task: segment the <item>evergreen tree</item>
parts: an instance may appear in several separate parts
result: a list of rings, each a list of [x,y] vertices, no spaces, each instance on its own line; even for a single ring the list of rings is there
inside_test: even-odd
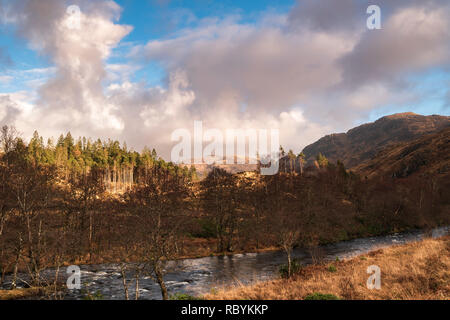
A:
[[[321,153],[319,153],[316,159],[318,164],[320,168],[324,168],[328,166],[329,162],[327,158]]]

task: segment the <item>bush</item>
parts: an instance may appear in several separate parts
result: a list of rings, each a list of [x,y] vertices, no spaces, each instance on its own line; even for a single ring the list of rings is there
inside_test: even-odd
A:
[[[207,238],[205,239],[211,238],[215,238],[216,236],[216,227],[213,221],[212,221],[208,219],[198,219],[197,221],[199,229],[191,234],[193,237],[200,238]]]
[[[292,275],[298,273],[302,270],[303,266],[302,265],[297,259],[293,259],[292,261],[291,268]],[[288,269],[288,265],[286,264],[284,264],[279,267],[279,273],[281,277],[285,279],[289,278]]]
[[[182,293],[176,293],[172,295],[170,295],[169,299],[172,300],[202,300],[201,298],[197,297]]]
[[[305,297],[304,300],[340,300],[340,298],[332,294],[312,293],[314,294],[310,294]]]
[[[103,300],[103,295],[98,289],[95,293],[91,293],[87,290],[82,290],[83,297],[81,298],[84,300]]]
[[[328,267],[328,271],[331,272],[336,272],[337,270],[337,268],[332,264]]]

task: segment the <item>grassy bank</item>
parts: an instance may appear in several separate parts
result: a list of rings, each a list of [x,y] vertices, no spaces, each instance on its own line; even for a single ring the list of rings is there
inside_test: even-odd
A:
[[[242,286],[227,288],[205,296],[206,299],[253,300],[289,300],[338,298],[345,299],[450,299],[450,236],[437,239],[428,239],[418,242],[381,249],[348,260],[309,266],[302,269],[299,274],[288,280],[281,279],[258,283],[250,286]],[[376,265],[381,268],[381,290],[369,290],[366,285],[369,274],[367,274],[367,266]]]
[[[37,288],[31,287],[33,288],[25,288],[10,290],[0,290],[0,300],[14,300],[25,299],[33,297],[36,297],[44,295],[46,290],[43,288]]]

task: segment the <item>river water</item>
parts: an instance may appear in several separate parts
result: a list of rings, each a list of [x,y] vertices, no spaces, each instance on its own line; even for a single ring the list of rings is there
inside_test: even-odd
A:
[[[165,279],[169,294],[182,293],[196,296],[210,292],[215,289],[225,286],[230,286],[242,284],[248,284],[259,281],[269,280],[277,277],[277,271],[279,266],[286,263],[286,255],[280,251],[238,254],[227,256],[186,259],[172,262],[171,271],[165,275]],[[87,291],[91,293],[100,293],[103,299],[124,299],[124,288],[119,265],[114,264],[80,266],[82,289],[65,292],[65,299],[81,299],[86,296]],[[385,236],[364,238],[322,246],[321,251],[327,260],[343,259],[368,252],[378,248],[420,240],[426,235],[423,231],[412,231]],[[160,287],[149,277],[142,277],[140,281],[140,299],[161,299]],[[313,261],[307,249],[295,249],[293,256],[303,264],[309,264]],[[433,229],[432,234],[433,238],[450,234],[450,226]],[[135,288],[132,279],[133,275],[128,273],[130,298],[134,298]],[[6,276],[3,288],[9,288],[12,276]],[[53,276],[55,271],[50,269],[43,272],[43,276]],[[61,277],[67,277],[65,273],[66,269],[61,268]],[[24,282],[18,281],[18,287],[24,286]],[[27,276],[22,274],[18,277],[25,280]]]

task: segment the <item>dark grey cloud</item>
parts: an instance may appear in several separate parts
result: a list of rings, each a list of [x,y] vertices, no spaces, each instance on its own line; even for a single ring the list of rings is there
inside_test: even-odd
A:
[[[56,36],[57,28],[56,23],[64,16],[66,7],[64,1],[56,0],[35,1],[31,0],[23,0],[19,1],[9,1],[5,2],[5,9],[6,7],[10,19],[16,20],[17,33],[22,37],[26,39],[37,49],[48,54],[55,50],[55,43],[50,39]]]
[[[291,28],[295,30],[302,28],[309,28],[316,30],[328,32],[345,31],[353,31],[354,29],[365,25],[366,14],[365,14],[367,6],[364,1],[358,0],[323,0],[319,1],[315,0],[298,0],[296,5],[289,14],[288,19]]]
[[[380,7],[383,21],[396,12],[407,7],[419,6],[431,9],[448,5],[448,0],[379,0],[375,1],[369,0],[298,0],[288,16],[289,27],[297,31],[303,28],[308,28],[319,31],[330,32],[340,32],[344,31],[349,32],[365,29],[366,25],[367,15],[366,11],[369,5],[377,5]]]
[[[407,74],[424,71],[428,69],[437,67],[444,68],[450,65],[450,7],[448,3],[440,5],[441,1],[428,1],[418,2],[412,1],[410,6],[396,8],[391,15],[384,18],[381,30],[369,30],[364,32],[352,51],[340,60],[343,70],[343,84],[354,87],[376,82],[389,82],[393,84],[398,83]]]

